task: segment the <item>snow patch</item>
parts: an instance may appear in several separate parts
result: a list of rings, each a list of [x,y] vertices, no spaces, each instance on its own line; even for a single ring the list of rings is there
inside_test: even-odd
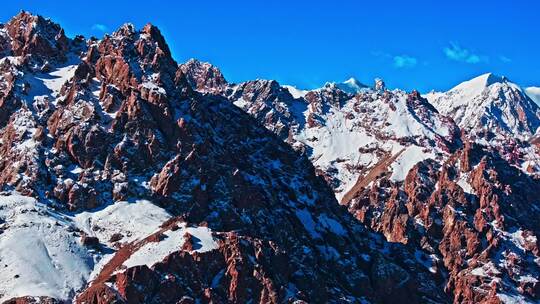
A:
[[[212,231],[206,227],[186,227],[185,223],[182,223],[176,231],[170,230],[164,232],[164,239],[157,242],[150,242],[144,245],[127,259],[123,264],[127,268],[142,265],[146,265],[150,267],[159,262],[163,261],[164,258],[174,252],[180,251],[185,241],[183,236],[187,233],[191,234],[194,240],[193,251],[201,253],[217,249],[218,245],[212,235]]]
[[[157,230],[163,222],[171,218],[171,215],[163,209],[146,200],[138,200],[134,202],[119,201],[100,210],[89,212],[82,212],[73,216],[73,220],[79,228],[89,235],[97,237],[101,242],[106,244],[111,245],[109,241],[114,234],[122,234],[121,242],[124,243],[144,238]]]
[[[474,195],[476,194],[471,184],[468,181],[469,175],[468,173],[466,174],[461,174],[457,182],[458,185],[462,188],[464,192],[469,194]]]
[[[296,99],[305,97],[306,95],[309,91],[307,90],[302,90],[297,88],[293,86],[288,85],[284,85],[283,87],[288,90],[291,95]]]
[[[320,224],[325,228],[338,235],[346,235],[346,232],[342,225],[337,221],[329,217],[325,214],[323,212],[318,218]]]
[[[435,158],[435,154],[432,152],[425,152],[424,149],[418,146],[410,146],[393,162],[391,166],[392,174],[390,179],[394,181],[401,181],[405,180],[408,172],[418,163],[426,159]]]
[[[315,230],[316,226],[316,224],[312,217],[310,212],[305,209],[300,209],[302,210],[296,210],[296,215],[304,227],[308,232],[311,236],[313,238],[321,238],[321,235]]]
[[[94,265],[93,258],[81,244],[70,227],[70,223],[59,214],[49,211],[46,206],[38,203],[35,199],[14,194],[7,196],[0,196],[0,217],[4,222],[1,227],[5,229],[0,236],[0,262],[5,265],[0,272],[0,303],[13,297],[28,296],[46,296],[61,299],[69,299],[78,290],[84,286]]]

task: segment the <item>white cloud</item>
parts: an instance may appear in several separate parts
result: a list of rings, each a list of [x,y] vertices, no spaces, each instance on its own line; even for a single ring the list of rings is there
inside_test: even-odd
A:
[[[93,25],[92,26],[92,30],[98,31],[105,32],[109,29],[108,28],[106,25],[97,23]]]
[[[418,60],[416,58],[406,55],[402,55],[398,56],[395,56],[393,57],[394,67],[399,68],[411,68],[417,65]]]
[[[452,60],[466,63],[475,64],[482,62],[487,62],[489,57],[480,55],[474,53],[468,49],[460,47],[457,43],[451,42],[449,47],[442,48],[444,53],[445,53],[446,57]]]
[[[512,62],[512,59],[503,55],[500,55],[499,58],[499,60],[505,63],[509,63]]]

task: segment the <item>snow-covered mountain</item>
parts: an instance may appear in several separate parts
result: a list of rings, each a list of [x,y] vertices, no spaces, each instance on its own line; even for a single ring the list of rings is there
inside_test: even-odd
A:
[[[380,164],[391,158],[391,160],[380,173],[388,172],[394,181],[403,181],[407,172],[416,163],[426,158],[442,159],[443,154],[455,148],[459,141],[459,132],[457,126],[449,119],[438,114],[436,110],[416,92],[408,94],[398,90],[392,91],[364,88],[352,94],[342,91],[337,84],[326,84],[323,88],[299,94],[297,89],[289,87],[281,87],[278,83],[258,80],[255,87],[253,81],[233,86],[229,98],[238,106],[255,117],[270,130],[279,135],[297,150],[304,151],[313,162],[318,170],[335,189],[338,200],[342,200],[344,196],[352,190],[360,179],[369,174],[375,168],[381,170]]]
[[[540,186],[538,179],[538,149],[508,132],[493,131],[499,140],[478,139],[478,128],[459,128],[452,117],[444,115],[417,92],[387,91],[382,80],[377,79],[373,89],[364,89],[349,95],[332,82],[319,89],[309,91],[287,86],[280,86],[276,81],[260,80],[230,85],[223,95],[297,150],[311,159],[318,172],[335,191],[337,197],[359,221],[380,232],[390,241],[414,245],[418,250],[415,257],[432,272],[440,275],[455,302],[499,301],[507,303],[536,301],[540,295],[535,290],[540,282],[534,278],[539,273],[538,256],[537,236],[540,230],[534,218],[540,215],[540,209],[529,191]],[[518,87],[499,77],[485,75],[455,88],[450,96],[466,96],[497,113],[497,106],[509,107],[520,106],[533,112],[537,109]],[[463,108],[472,106],[458,98]],[[521,266],[509,266],[514,262]]]
[[[518,87],[502,77],[487,74],[460,85],[446,93],[428,94],[438,109],[416,91],[387,90],[379,78],[372,89],[354,80],[328,84],[316,90],[304,90],[261,79],[236,84],[228,83],[218,68],[195,59],[177,65],[159,28],[149,24],[139,30],[129,23],[103,38],[66,37],[62,28],[48,19],[23,12],[0,26],[0,266],[0,301],[11,303],[55,303],[63,301],[79,303],[395,303],[396,299],[405,303],[532,303],[540,301],[539,262],[540,209],[536,194],[540,189],[537,145],[526,140],[535,130],[537,107]]]
[[[16,194],[0,195],[0,218],[2,222],[0,226],[3,232],[0,237],[0,258],[3,268],[0,274],[0,302],[4,303],[9,299],[30,296],[48,297],[58,299],[68,299],[73,297],[74,292],[81,289],[98,274],[112,256],[112,249],[100,250],[99,239],[105,248],[114,248],[120,244],[143,238],[157,230],[162,223],[172,217],[167,211],[147,201],[142,200],[133,202],[119,201],[96,212],[84,212],[75,214],[54,210],[33,198]]]
[[[519,139],[526,140],[535,134],[540,124],[540,109],[519,86],[511,82],[507,78],[488,73],[462,83],[444,93],[431,93],[424,95],[441,113],[452,117],[461,128],[479,136],[487,132],[497,135],[508,135]]]
[[[9,303],[226,303],[343,302],[386,303],[397,297],[411,303],[447,303],[449,299],[442,286],[422,263],[415,259],[415,247],[389,243],[379,234],[359,222],[336,202],[334,194],[307,159],[220,94],[231,94],[235,90],[226,83],[217,69],[193,60],[182,65],[176,64],[158,28],[149,24],[138,30],[129,23],[101,39],[67,38],[60,26],[43,17],[23,12],[0,26],[0,259],[0,299]],[[286,89],[281,89],[272,82],[256,81],[236,87],[236,94],[255,99],[248,91],[257,93],[261,102],[293,98]],[[342,96],[349,96],[342,92],[324,92],[311,98]]]

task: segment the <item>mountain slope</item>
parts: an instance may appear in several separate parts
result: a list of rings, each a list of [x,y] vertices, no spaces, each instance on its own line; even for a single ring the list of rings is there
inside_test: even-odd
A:
[[[282,87],[275,81],[257,80],[230,86],[229,90],[224,93],[233,103],[254,117],[263,125],[310,158],[319,172],[334,189],[339,201],[351,190],[361,177],[365,176],[387,157],[396,156],[394,161],[382,171],[390,173],[395,181],[402,181],[407,171],[417,162],[426,158],[442,158],[444,154],[456,148],[459,144],[459,130],[452,120],[439,114],[431,105],[416,92],[409,94],[399,90],[387,91],[379,80],[379,90],[364,88],[356,94],[350,94],[343,91],[335,84],[327,84],[321,89],[302,92],[290,87]]]
[[[248,84],[230,85],[232,94],[225,93],[232,102],[253,116],[268,129],[278,134],[287,129],[288,136],[279,136],[300,152],[310,157],[318,172],[334,189],[338,198],[358,220],[384,234],[388,241],[412,245],[416,248],[415,258],[444,282],[455,303],[472,302],[491,303],[533,303],[539,299],[538,264],[538,236],[540,232],[535,220],[540,209],[532,194],[540,184],[536,174],[538,151],[526,141],[513,138],[510,132],[491,131],[499,138],[490,141],[477,139],[478,128],[459,130],[451,118],[440,114],[430,103],[416,92],[386,91],[382,81],[377,81],[376,90],[365,90],[354,95],[345,93],[334,85],[328,85],[318,90],[304,91],[289,87],[282,87],[274,81],[257,80],[257,84],[272,84],[252,86],[246,91],[241,88]],[[500,95],[490,95],[491,90],[505,92],[516,98],[515,104],[531,105],[516,86],[508,84],[504,79],[486,75],[457,87],[454,94],[468,95],[475,100],[498,107]],[[464,100],[458,99],[462,107],[474,109]],[[470,115],[479,114],[471,110]]]

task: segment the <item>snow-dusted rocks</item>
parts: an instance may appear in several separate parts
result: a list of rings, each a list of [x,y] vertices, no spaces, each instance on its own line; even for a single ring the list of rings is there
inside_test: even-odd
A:
[[[211,92],[218,93],[226,89],[227,83],[220,70],[214,66],[208,63],[199,61],[195,59],[191,59],[188,61],[180,65],[180,70],[187,76],[186,78],[190,85],[196,89],[202,92]]]
[[[427,158],[440,158],[446,153],[457,147],[459,143],[459,130],[452,120],[439,114],[430,104],[417,93],[408,94],[399,90],[391,91],[369,89],[364,86],[353,94],[345,93],[337,84],[328,84],[320,89],[301,93],[297,90],[285,87],[297,96],[281,93],[283,89],[278,83],[259,80],[258,83],[272,83],[271,89],[264,89],[260,86],[252,86],[250,82],[235,86],[234,92],[238,92],[239,88],[250,87],[249,96],[257,96],[256,99],[233,93],[229,97],[234,103],[256,118],[270,130],[278,134],[298,150],[305,151],[320,172],[334,189],[339,201],[362,179],[374,170],[391,174],[395,172],[393,180],[402,182],[407,171],[417,162]],[[379,165],[386,159],[394,160],[386,166]],[[272,97],[267,92],[276,92]]]
[[[65,35],[63,30],[59,25],[52,22],[51,20],[22,11],[5,25],[5,29],[10,39],[10,48],[13,55],[24,57],[31,54],[45,68],[49,61],[59,60],[61,61],[65,60],[65,54],[71,42]]]
[[[384,80],[379,78],[376,78],[375,81],[374,89],[378,91],[382,91],[386,90],[386,86]]]
[[[448,288],[452,289],[455,302],[472,301],[496,301],[503,298],[506,304],[515,301],[532,302],[538,299],[538,283],[531,281],[525,284],[520,274],[524,272],[537,274],[540,269],[538,263],[538,246],[536,236],[539,232],[538,222],[532,219],[539,216],[538,200],[526,193],[538,191],[539,183],[510,165],[495,152],[475,144],[466,144],[464,148],[448,158],[442,165],[430,160],[419,163],[408,173],[402,190],[381,180],[358,194],[350,203],[349,209],[359,219],[385,234],[388,240],[410,244],[417,242],[417,247],[422,248],[425,254],[437,260],[428,266],[448,277]]]
[[[285,140],[297,150],[309,156],[317,170],[336,191],[336,195],[357,219],[383,234],[388,241],[411,244],[420,249],[414,257],[429,271],[436,274],[453,296],[455,302],[477,301],[530,302],[540,298],[537,281],[515,273],[538,273],[538,261],[537,241],[538,228],[529,224],[540,210],[536,201],[517,188],[511,188],[514,182],[524,185],[525,189],[534,189],[540,185],[535,176],[537,153],[526,141],[534,132],[537,108],[517,86],[500,77],[485,75],[461,85],[446,94],[428,94],[428,98],[438,104],[448,96],[457,96],[458,107],[452,112],[443,108],[439,111],[417,92],[387,91],[382,82],[378,81],[375,90],[365,89],[349,94],[331,83],[318,90],[304,91],[285,85],[294,99],[286,98],[270,103],[264,97],[257,100],[228,96],[233,103],[252,115],[270,130],[276,132],[276,126],[289,129],[289,135]],[[299,209],[295,214],[314,238],[319,238],[312,215]],[[485,121],[486,117],[495,119],[499,127],[491,131],[470,121]],[[259,113],[283,113],[287,119],[272,120]],[[456,119],[463,125],[461,131],[452,118],[457,113]],[[250,91],[250,96],[258,96],[258,86]],[[488,113],[498,113],[506,110],[508,114],[496,116]],[[469,97],[481,110],[466,102]],[[485,136],[486,131],[494,133],[495,139]],[[275,82],[272,91],[277,92],[281,87]],[[504,221],[504,228],[494,228]],[[513,127],[502,130],[503,125]],[[478,146],[475,141],[486,147]]]

